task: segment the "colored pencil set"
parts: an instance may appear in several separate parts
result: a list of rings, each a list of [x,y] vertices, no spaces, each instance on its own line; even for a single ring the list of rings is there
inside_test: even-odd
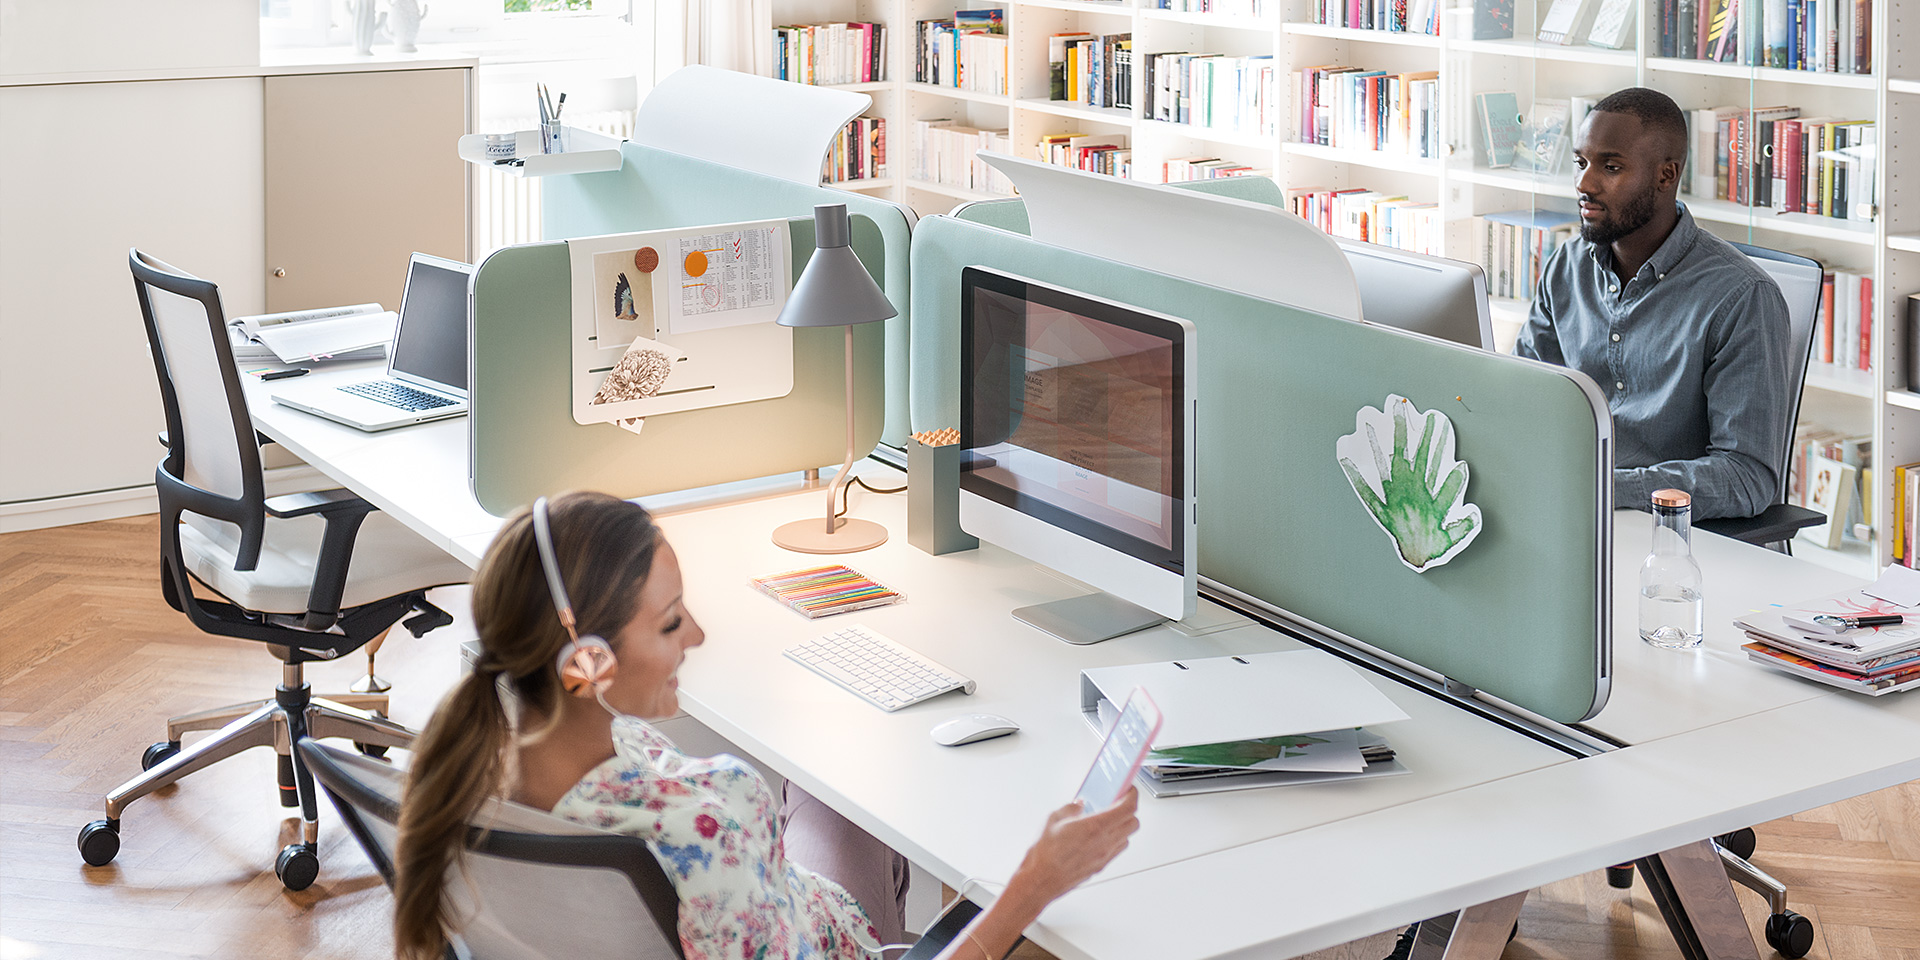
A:
[[[816,618],[895,602],[904,599],[903,595],[842,564],[797,570],[752,580],[760,591],[780,601],[805,617]]]

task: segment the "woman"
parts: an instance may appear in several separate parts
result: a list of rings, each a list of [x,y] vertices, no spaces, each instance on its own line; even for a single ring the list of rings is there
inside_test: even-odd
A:
[[[880,934],[903,927],[901,898],[886,894],[897,856],[808,797],[789,804],[808,815],[776,818],[770,790],[750,766],[733,757],[689,758],[644,721],[677,713],[676,668],[705,635],[684,606],[677,558],[642,507],[604,495],[575,492],[510,518],[492,545],[473,584],[473,610],[482,652],[473,669],[446,697],[414,746],[397,853],[395,933],[402,960],[437,958],[452,927],[443,884],[470,820],[488,797],[501,795],[582,822],[648,839],[680,894],[679,936],[688,959],[821,957],[862,960],[880,946]],[[1077,802],[1055,811],[1000,897],[940,954],[941,960],[999,960],[1046,905],[1112,861],[1137,827],[1137,797],[1131,790],[1111,809],[1083,815]],[[591,667],[576,656],[603,636],[614,666],[606,676],[591,668],[576,689],[562,678],[561,665]],[[803,849],[827,877],[788,861],[788,851]],[[541,537],[548,539],[555,586],[543,571]]]

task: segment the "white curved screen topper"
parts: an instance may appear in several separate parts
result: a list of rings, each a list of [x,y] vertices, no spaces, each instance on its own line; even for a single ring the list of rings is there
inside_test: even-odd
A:
[[[867,94],[776,80],[698,64],[681,68],[659,82],[637,110],[633,142],[800,183],[818,184],[827,150],[838,132],[872,103]]]

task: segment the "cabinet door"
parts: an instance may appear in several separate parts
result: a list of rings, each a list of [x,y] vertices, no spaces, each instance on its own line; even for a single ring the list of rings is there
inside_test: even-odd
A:
[[[0,156],[0,412],[0,504],[149,485],[162,451],[154,438],[164,424],[155,377],[128,266],[128,250],[133,246],[219,285],[229,315],[258,312],[263,304],[263,238],[260,82],[259,78],[0,87],[0,129],[33,132]]]
[[[463,261],[468,259],[468,165],[457,156],[457,140],[469,127],[469,69],[438,69],[270,77],[265,80],[267,308],[273,312],[374,301],[397,310],[403,289],[408,255],[415,250]]]

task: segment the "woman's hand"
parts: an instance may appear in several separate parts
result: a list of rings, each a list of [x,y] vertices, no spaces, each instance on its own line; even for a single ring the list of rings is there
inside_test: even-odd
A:
[[[1106,866],[1128,846],[1129,837],[1138,830],[1138,792],[1131,785],[1110,808],[1086,814],[1077,799],[1051,813],[1040,838],[1033,845],[1009,883],[1009,893],[1019,887],[1041,907],[1069,891]]]

